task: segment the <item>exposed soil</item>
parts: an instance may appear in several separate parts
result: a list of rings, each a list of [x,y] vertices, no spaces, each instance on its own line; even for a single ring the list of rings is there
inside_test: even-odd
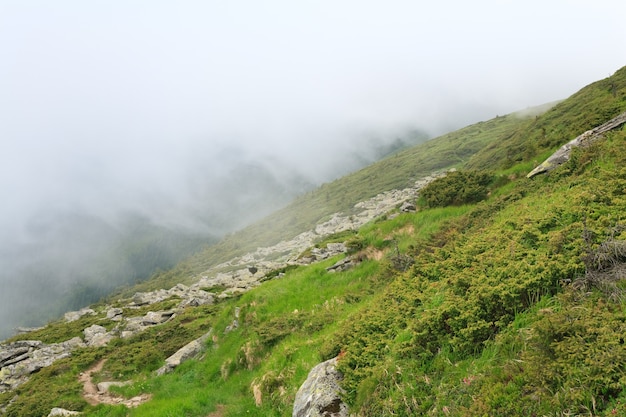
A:
[[[216,411],[213,412],[207,415],[207,417],[222,417],[226,414],[224,414],[225,410],[225,406],[220,404],[219,403],[216,407]]]
[[[128,399],[112,394],[107,391],[99,391],[97,386],[92,379],[92,374],[101,371],[106,360],[107,359],[103,359],[86,371],[80,374],[79,380],[83,385],[83,396],[90,405],[95,406],[99,404],[116,405],[122,404],[129,408],[137,406],[151,399],[151,395],[147,394],[142,394],[138,396]]]

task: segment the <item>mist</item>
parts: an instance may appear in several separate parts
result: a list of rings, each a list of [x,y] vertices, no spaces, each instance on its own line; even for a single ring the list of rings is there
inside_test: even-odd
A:
[[[566,97],[591,82],[608,76],[625,64],[620,52],[626,32],[621,20],[626,7],[619,1],[571,2],[450,1],[431,4],[409,1],[299,1],[93,1],[63,0],[57,1],[5,0],[0,3],[0,211],[0,338],[7,336],[16,325],[36,325],[122,285],[147,278],[154,270],[171,266],[190,253],[288,203],[295,196],[367,164],[399,146],[407,146],[464,125]]]

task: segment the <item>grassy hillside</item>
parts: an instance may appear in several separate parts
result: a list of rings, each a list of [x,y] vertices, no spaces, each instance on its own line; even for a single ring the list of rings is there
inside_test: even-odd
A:
[[[428,208],[426,200],[419,211],[369,223],[349,239],[364,261],[347,272],[330,273],[325,270],[339,258],[297,268],[240,296],[206,307],[188,308],[183,314],[138,336],[95,349],[83,349],[34,375],[7,409],[7,416],[41,416],[55,406],[84,411],[89,416],[290,416],[295,393],[314,364],[341,354],[339,366],[344,375],[345,400],[357,416],[517,416],[624,415],[626,411],[626,274],[626,129],[615,130],[590,148],[574,150],[570,162],[548,174],[529,180],[524,177],[542,158],[568,140],[626,110],[626,68],[608,79],[592,84],[540,116],[528,119],[506,116],[471,126],[394,156],[334,183],[328,184],[267,220],[264,228],[254,226],[179,266],[174,272],[156,278],[159,285],[192,273],[248,247],[243,237],[264,239],[269,243],[296,230],[302,219],[289,220],[293,213],[315,220],[335,211],[350,209],[354,198],[365,198],[380,187],[402,187],[423,173],[454,165],[464,174],[468,168],[495,168],[484,200],[470,204]],[[77,376],[102,358],[108,359],[97,378],[134,379],[134,385],[117,389],[127,397],[149,392],[153,400],[131,410],[121,406],[90,406],[82,398]],[[171,352],[211,328],[214,335],[203,358],[185,363],[170,374],[155,378],[154,372]],[[98,317],[86,317],[72,324],[58,323],[27,337],[52,342],[78,335],[89,324],[112,325]],[[455,188],[449,181],[430,184],[432,194]],[[6,403],[14,394],[2,394],[0,403]],[[238,328],[229,328],[238,313]],[[458,175],[462,181],[472,176]]]
[[[527,128],[513,131],[501,141],[494,142],[483,148],[471,157],[466,167],[474,169],[484,169],[496,167],[505,168],[521,162],[533,160],[538,163],[542,161],[542,157],[584,132],[609,120],[625,110],[626,106],[626,66],[617,71],[613,76],[593,83],[583,88],[568,99],[559,103],[540,116],[535,118]]]

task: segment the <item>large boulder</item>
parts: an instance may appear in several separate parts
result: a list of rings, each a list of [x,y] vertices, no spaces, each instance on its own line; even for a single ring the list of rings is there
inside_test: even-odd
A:
[[[603,136],[603,134],[609,131],[620,127],[626,123],[626,111],[603,124],[585,132],[565,144],[541,164],[533,169],[527,176],[528,179],[540,174],[548,172],[568,161],[569,161],[572,149],[578,147],[584,147],[589,145]]]
[[[337,357],[317,365],[313,368],[305,381],[296,394],[292,416],[295,417],[348,417],[348,407],[341,399],[342,389],[339,384],[343,377],[341,373],[336,369],[337,361]]]
[[[171,371],[182,363],[190,359],[195,357],[205,349],[206,343],[212,333],[212,329],[209,332],[185,345],[172,355],[165,360],[165,365],[157,370],[157,375],[162,375]]]
[[[114,335],[108,332],[104,327],[95,324],[83,330],[85,341],[86,344],[91,347],[99,347],[107,345],[114,337]]]

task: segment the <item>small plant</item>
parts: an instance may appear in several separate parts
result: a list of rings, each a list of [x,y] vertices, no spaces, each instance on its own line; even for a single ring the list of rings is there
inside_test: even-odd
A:
[[[583,239],[585,245],[585,249],[582,259],[585,265],[585,274],[574,281],[574,287],[587,291],[594,288],[600,290],[611,299],[616,300],[624,300],[624,289],[619,286],[619,281],[626,277],[626,241],[616,239],[614,236],[626,228],[620,225],[612,228],[607,239],[597,245],[594,245],[595,233],[588,229],[586,218],[584,222]]]

